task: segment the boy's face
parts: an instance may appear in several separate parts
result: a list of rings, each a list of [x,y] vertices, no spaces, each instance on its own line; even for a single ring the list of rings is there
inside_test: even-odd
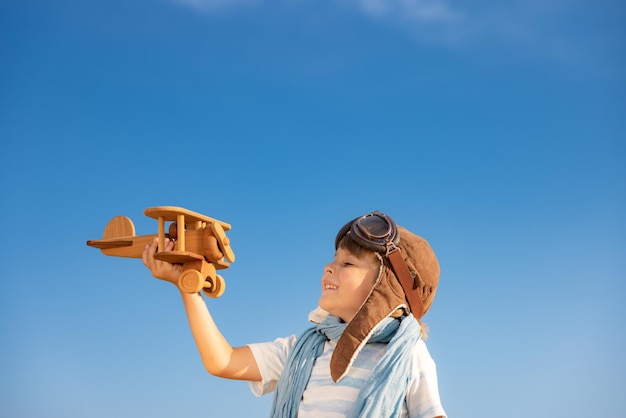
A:
[[[319,307],[347,322],[351,321],[369,294],[378,276],[380,262],[373,253],[368,253],[360,259],[345,249],[341,248],[336,251],[334,261],[325,266],[322,278],[322,294],[319,301]]]

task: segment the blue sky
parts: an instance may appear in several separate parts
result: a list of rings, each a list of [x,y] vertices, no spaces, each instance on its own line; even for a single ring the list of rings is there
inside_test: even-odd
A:
[[[3,290],[1,294],[0,415],[17,418],[267,416],[272,398],[255,398],[244,383],[220,380],[204,372],[191,337],[176,288],[152,278],[138,260],[105,257],[84,241],[99,238],[108,219],[120,214],[133,219],[138,235],[156,232],[156,222],[142,215],[145,208],[163,205],[182,206],[228,222],[236,261],[224,273],[227,293],[207,305],[233,345],[270,340],[305,330],[307,313],[316,306],[322,266],[332,258],[334,234],[349,218],[378,209],[430,241],[443,269],[437,297],[425,320],[430,326],[429,348],[437,363],[442,399],[450,417],[624,416],[625,346],[625,221],[625,7],[618,1],[379,1],[238,1],[176,0],[45,1],[0,1],[0,136],[2,140]]]

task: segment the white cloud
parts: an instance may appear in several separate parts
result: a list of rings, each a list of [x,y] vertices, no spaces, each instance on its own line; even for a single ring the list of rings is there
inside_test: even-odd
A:
[[[455,0],[326,0],[324,6],[332,5],[362,15],[386,25],[398,26],[415,38],[423,42],[452,45],[465,38],[469,35],[467,14],[449,3]],[[317,7],[315,3],[322,0],[258,0],[167,0],[183,7],[206,13],[217,13],[227,10],[240,9],[254,5],[260,5],[264,7],[276,7],[287,6],[293,11],[295,6]]]
[[[433,22],[449,22],[456,21],[462,18],[462,13],[453,9],[444,0],[360,0],[355,3],[364,13],[377,18],[389,18],[410,21]]]
[[[232,8],[238,6],[257,3],[260,0],[170,0],[174,3],[200,11],[207,12],[212,12],[225,9]]]
[[[569,0],[512,0],[508,2],[454,0],[229,0],[165,0],[200,12],[215,13],[255,6],[286,8],[291,12],[297,11],[300,5],[304,13],[312,7],[338,7],[351,13],[360,14],[381,24],[397,28],[418,42],[458,49],[465,49],[472,46],[489,47],[530,59],[548,62],[560,62],[572,67],[601,66],[594,61],[615,61],[613,50],[618,49],[617,42],[605,34],[596,35],[589,29],[582,31],[575,30],[580,22],[587,22],[585,15],[587,7],[582,3]]]
[[[334,2],[342,3],[343,7],[350,8],[355,8],[369,16],[383,19],[387,18],[427,22],[425,21],[438,21],[440,22],[457,20],[462,14],[455,10],[444,0],[334,0]],[[208,12],[263,2],[265,0],[169,0],[175,3],[200,11]],[[283,2],[286,3],[294,2],[288,0]],[[268,0],[267,4],[272,5]]]

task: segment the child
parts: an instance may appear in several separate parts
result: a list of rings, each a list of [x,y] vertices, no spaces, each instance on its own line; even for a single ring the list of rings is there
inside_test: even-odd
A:
[[[257,396],[275,391],[271,417],[398,417],[445,418],[445,412],[440,402],[435,364],[426,347],[420,319],[428,310],[434,298],[439,277],[439,267],[435,254],[424,239],[395,224],[391,218],[379,212],[374,212],[349,221],[339,232],[335,241],[336,252],[333,261],[325,266],[321,282],[322,290],[318,308],[310,314],[310,320],[316,324],[301,335],[278,339],[273,342],[232,348],[222,335],[213,320],[201,295],[181,293],[192,333],[207,371],[215,376],[249,381],[252,390]],[[143,251],[143,261],[155,277],[175,281],[183,267],[153,259],[157,246],[156,240]],[[165,250],[173,249],[174,243],[168,242]]]

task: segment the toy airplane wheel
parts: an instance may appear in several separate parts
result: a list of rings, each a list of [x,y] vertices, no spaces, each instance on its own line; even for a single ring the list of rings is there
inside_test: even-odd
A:
[[[217,298],[223,295],[225,291],[226,287],[225,280],[221,276],[216,274],[215,277],[207,277],[206,281],[210,286],[205,286],[203,290],[204,294],[209,297],[213,298]]]
[[[190,294],[194,293],[198,293],[203,287],[204,283],[204,279],[202,275],[199,271],[190,269],[183,272],[179,278],[178,285],[179,289],[184,292]]]

